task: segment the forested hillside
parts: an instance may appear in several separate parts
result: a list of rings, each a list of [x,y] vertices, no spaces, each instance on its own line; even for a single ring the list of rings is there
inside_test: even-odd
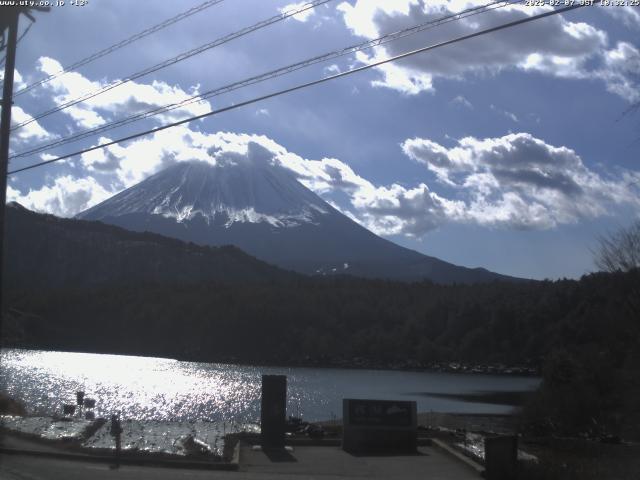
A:
[[[297,278],[268,283],[173,285],[146,284],[50,290],[18,290],[7,292],[7,303],[18,312],[29,312],[12,323],[24,342],[41,347],[170,356],[203,360],[325,365],[348,364],[356,359],[369,365],[384,366],[394,364],[420,366],[435,361],[526,363],[541,364],[542,357],[554,349],[588,345],[596,351],[606,350],[619,362],[638,345],[639,271],[626,273],[589,275],[578,281],[569,280],[520,284],[507,283],[443,286],[430,283],[408,283],[364,280],[346,277],[322,278]]]
[[[172,239],[148,232],[138,233],[98,222],[81,221],[32,212],[15,203],[8,204],[6,223],[6,253],[5,272],[10,288],[32,288],[36,289],[67,288],[103,285],[117,285],[123,288],[143,282],[193,284],[210,281],[223,281],[227,283],[272,281],[291,277],[295,275],[262,262],[232,246],[216,247],[205,247]]]

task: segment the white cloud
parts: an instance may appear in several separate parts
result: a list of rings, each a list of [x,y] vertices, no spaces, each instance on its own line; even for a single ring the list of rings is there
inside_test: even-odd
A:
[[[469,109],[473,109],[474,108],[472,103],[462,95],[457,96],[451,100],[451,103],[462,106]]]
[[[628,205],[640,208],[640,196],[624,175],[613,178],[598,173],[588,168],[577,153],[569,148],[550,145],[527,133],[518,133],[495,138],[478,139],[471,137],[462,138],[455,147],[447,148],[427,139],[414,138],[406,140],[402,145],[404,153],[414,160],[425,165],[443,183],[458,190],[458,196],[465,201],[464,215],[450,219],[457,221],[471,221],[487,225],[499,225],[516,228],[548,228],[561,224],[574,223],[584,218],[590,218],[606,215],[613,205]],[[633,177],[637,172],[626,172]]]
[[[612,55],[620,54],[620,44],[612,50],[608,50],[608,38],[605,32],[583,22],[571,22],[560,14],[530,23],[479,37],[406,58],[402,60],[376,67],[382,78],[372,82],[372,86],[389,88],[410,95],[434,89],[433,80],[437,78],[462,78],[471,74],[495,74],[501,71],[513,69],[564,78],[581,79],[595,78],[601,80],[609,91],[630,101],[636,100],[640,86],[621,61],[613,65],[606,60]],[[411,26],[435,20],[486,2],[435,0],[437,1],[405,0],[392,2],[380,0],[357,0],[353,6],[345,2],[339,5],[346,25],[354,34],[370,39]],[[434,44],[547,11],[552,7],[525,7],[521,5],[512,5],[483,14],[476,15],[430,29],[423,33],[412,35],[377,48],[370,54],[359,53],[356,58],[360,63],[370,63],[429,45]],[[635,19],[638,12],[624,9],[624,18]],[[636,52],[626,49],[625,59],[635,56]]]
[[[323,68],[325,75],[333,75],[341,73],[341,71],[340,67],[336,64],[332,64]]]
[[[11,186],[12,185],[7,185],[6,196],[6,200],[7,202],[18,201],[17,199],[21,196],[20,192],[16,189]]]
[[[164,82],[154,80],[149,84],[140,83],[133,81],[114,88],[85,101],[64,109],[63,112],[68,115],[80,126],[84,128],[93,128],[108,122],[114,117],[120,118],[133,114],[147,111],[155,108],[180,102],[198,93],[196,89],[189,93],[177,86],[172,86]],[[92,81],[77,72],[70,72],[49,82],[45,85],[54,95],[53,99],[56,104],[62,104],[97,91],[112,83],[105,81]],[[174,110],[157,115],[153,117],[156,121],[166,122],[200,114],[210,111],[210,104],[206,100],[178,108]],[[41,57],[38,62],[38,69],[45,74],[50,75],[62,69],[61,64],[57,60],[47,57]]]
[[[490,109],[508,118],[514,122],[518,124],[519,120],[517,116],[511,112],[501,109],[495,106],[494,104],[490,104]]]
[[[422,183],[414,188],[409,188],[396,184],[386,187],[363,188],[355,192],[352,199],[352,203],[361,222],[369,229],[381,235],[394,235],[401,234],[414,237],[421,237],[427,232],[452,219],[458,220],[464,217],[464,203],[460,201],[447,199],[430,190],[426,184]]]
[[[161,131],[130,143],[125,146],[115,145],[83,154],[80,159],[80,163],[90,171],[115,176],[115,180],[119,186],[126,188],[141,181],[148,176],[176,162],[192,160],[200,160],[209,161],[211,156],[207,153],[208,142],[203,143],[202,138],[206,139],[208,135],[195,132],[184,126]],[[96,144],[108,143],[111,139],[102,136]]]
[[[619,42],[616,47],[604,53],[604,67],[591,73],[605,82],[607,90],[624,98],[633,103],[640,101],[640,86],[637,80],[640,76],[640,50],[629,43],[625,42]]]
[[[14,83],[13,87],[15,92],[20,89],[24,87],[26,85],[22,76],[16,68],[14,71]],[[3,82],[4,78],[4,68],[0,68],[0,83]]]
[[[26,86],[26,84],[18,70],[16,69],[14,72],[14,91],[16,91]],[[1,76],[4,77],[4,71]]]
[[[109,176],[119,187],[126,188],[139,182],[151,175],[177,162],[199,160],[214,164],[218,161],[226,161],[225,156],[244,156],[253,161],[274,161],[275,157],[292,155],[279,145],[265,136],[222,132],[210,134],[191,130],[187,125],[184,125],[164,130],[131,142],[125,146],[115,145],[83,154],[80,159],[81,165],[89,171]],[[249,158],[257,152],[250,149],[250,144],[257,144],[270,153],[267,157]],[[96,144],[108,143],[111,139],[102,136]]]
[[[12,187],[8,187],[7,194],[8,201],[15,201],[28,208],[35,211],[49,213],[63,217],[69,217],[110,197],[114,192],[108,191],[93,178],[75,178],[69,175],[57,177],[52,184],[45,185],[38,189],[31,189],[28,193],[24,194]]]
[[[395,0],[392,2],[382,0],[358,0],[353,6],[345,1],[337,6],[337,10],[343,13],[345,22],[350,29],[357,35],[372,38],[380,36],[380,27],[375,18],[379,11],[383,11],[389,15],[409,15],[411,7],[418,5],[418,0]]]
[[[383,76],[383,80],[375,80],[370,83],[375,87],[384,87],[393,89],[408,95],[414,95],[423,91],[432,90],[432,76],[417,69],[409,66],[392,63],[388,63],[376,68]],[[374,61],[381,59],[379,58],[368,57],[364,52],[356,52],[356,59],[365,64]]]
[[[608,14],[620,21],[628,27],[631,28],[640,29],[640,12],[637,6],[617,6],[613,7],[610,7],[602,9]]]
[[[606,52],[605,61],[607,67],[611,70],[636,75],[640,75],[640,51],[634,46],[626,42],[619,42],[615,48]]]
[[[123,149],[120,145],[116,144],[104,148],[95,150],[82,154],[80,158],[82,165],[92,172],[113,172],[119,167]],[[99,137],[97,144],[98,145],[109,143],[112,139],[105,137]]]
[[[15,131],[15,134],[12,134],[12,147],[16,146],[21,147],[26,141],[43,140],[55,136],[44,129],[39,122],[35,121]],[[31,120],[33,117],[18,105],[12,105],[11,122],[12,127],[18,124]],[[23,79],[18,70],[14,70],[14,92],[25,86]],[[0,68],[0,85],[4,78],[4,71]]]
[[[283,7],[279,10],[282,15],[301,9],[310,2],[302,2],[289,4]],[[294,15],[290,17],[301,22],[305,22],[312,16],[316,13],[316,8],[310,8],[309,9]]]
[[[16,139],[21,143],[22,143],[28,140],[43,140],[54,136],[45,130],[38,121],[34,121],[14,131],[16,133],[12,135],[12,139]],[[22,123],[31,120],[33,117],[24,111],[21,107],[15,105],[12,107],[11,124],[14,125]]]

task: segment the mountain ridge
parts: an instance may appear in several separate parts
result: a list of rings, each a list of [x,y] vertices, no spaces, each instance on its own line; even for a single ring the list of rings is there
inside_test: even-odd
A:
[[[33,212],[13,201],[7,205],[6,251],[5,274],[12,288],[72,288],[109,284],[125,286],[141,283],[155,283],[188,285],[206,282],[246,283],[296,279],[298,275],[267,264],[232,246],[211,247],[198,245],[148,232],[134,232],[112,225],[99,222],[60,218],[52,215]]]

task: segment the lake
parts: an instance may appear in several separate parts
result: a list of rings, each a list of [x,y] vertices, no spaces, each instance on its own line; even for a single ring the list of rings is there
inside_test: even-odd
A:
[[[75,403],[75,392],[81,390],[96,401],[96,416],[108,416],[116,412],[126,419],[171,421],[204,420],[216,422],[255,422],[259,420],[261,374],[282,374],[288,376],[288,415],[300,416],[307,421],[328,420],[341,417],[342,398],[363,398],[416,400],[419,412],[510,413],[512,406],[457,401],[446,394],[472,394],[484,392],[499,392],[528,391],[537,388],[540,379],[532,377],[377,370],[267,367],[189,362],[160,358],[100,354],[55,352],[36,350],[2,349],[0,353],[0,390],[23,402],[29,411],[37,415],[61,414],[63,403]]]

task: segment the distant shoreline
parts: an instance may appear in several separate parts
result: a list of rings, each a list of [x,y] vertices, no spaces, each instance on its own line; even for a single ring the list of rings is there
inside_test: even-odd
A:
[[[418,365],[412,362],[408,363],[397,362],[389,363],[370,361],[363,359],[354,359],[350,362],[346,360],[339,360],[323,362],[311,360],[307,361],[289,361],[266,363],[251,362],[235,358],[211,359],[202,359],[185,356],[171,356],[159,354],[126,352],[75,350],[32,346],[1,344],[0,350],[9,350],[44,351],[55,352],[131,356],[172,360],[193,363],[203,363],[231,365],[260,368],[288,368],[369,370],[464,374],[471,375],[490,375],[524,377],[540,377],[540,372],[534,367],[514,365],[453,362],[433,362],[423,365]]]
[[[444,393],[422,392],[414,392],[413,395],[422,395],[432,397],[450,399],[473,403],[484,403],[520,407],[524,405],[529,397],[533,393],[530,391],[482,391],[473,393]]]

